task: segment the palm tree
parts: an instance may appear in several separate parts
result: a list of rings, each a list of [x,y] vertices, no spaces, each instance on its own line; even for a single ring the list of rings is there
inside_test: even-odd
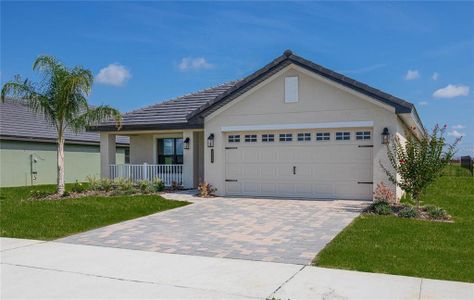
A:
[[[69,126],[75,133],[85,130],[87,126],[97,123],[109,118],[114,118],[119,129],[121,122],[121,116],[118,110],[106,105],[94,107],[89,106],[86,98],[91,90],[93,79],[91,71],[78,66],[71,69],[65,66],[52,56],[38,56],[33,65],[33,70],[39,71],[43,76],[41,81],[35,84],[28,80],[22,80],[20,76],[16,75],[13,80],[5,83],[1,91],[1,101],[5,102],[5,97],[9,96],[14,100],[24,101],[36,113],[41,114],[57,129],[57,193],[63,196],[65,189],[64,164],[64,153],[65,131]]]

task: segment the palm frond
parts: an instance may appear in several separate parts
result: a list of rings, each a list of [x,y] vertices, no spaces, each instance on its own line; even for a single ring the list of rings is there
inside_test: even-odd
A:
[[[33,65],[33,70],[38,70],[43,72],[54,73],[55,70],[63,67],[61,63],[57,61],[54,57],[46,55],[41,55],[39,56],[38,56]]]
[[[102,105],[93,108],[84,113],[78,117],[69,122],[69,125],[73,131],[78,132],[84,130],[88,126],[94,125],[106,120],[111,119],[115,120],[117,128],[120,129],[122,119],[121,115],[119,111],[107,105]]]
[[[51,107],[47,97],[40,92],[36,88],[30,81],[26,80],[22,80],[20,76],[18,75],[14,77],[14,80],[7,82],[3,85],[1,92],[1,101],[5,102],[6,97],[10,97],[13,101],[21,101],[25,103],[30,109],[36,113],[41,113],[45,119],[55,126],[55,116],[54,111]]]

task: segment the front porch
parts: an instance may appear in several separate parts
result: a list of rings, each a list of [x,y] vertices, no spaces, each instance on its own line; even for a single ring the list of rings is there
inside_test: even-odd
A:
[[[200,182],[204,180],[204,146],[205,142],[203,130],[196,130],[153,131],[135,132],[101,132],[101,141],[100,145],[101,155],[101,177],[106,177],[111,179],[122,178],[128,178],[135,182],[142,180],[152,180],[156,178],[160,178],[166,186],[178,185],[187,189],[192,188],[196,188]],[[115,150],[115,145],[116,135],[128,136],[130,139],[130,144],[129,157],[124,164],[117,164],[115,159],[116,155]]]
[[[135,182],[142,180],[152,181],[156,178],[160,178],[166,187],[173,186],[183,186],[183,164],[177,164],[170,165],[164,164],[149,164],[146,163],[142,164],[113,164],[109,165],[109,179],[123,178],[127,178]]]

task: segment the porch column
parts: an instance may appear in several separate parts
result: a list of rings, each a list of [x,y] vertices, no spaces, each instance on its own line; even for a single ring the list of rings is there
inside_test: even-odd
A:
[[[198,142],[194,135],[192,130],[183,130],[183,140],[186,140],[186,138],[190,138],[189,149],[183,149],[183,188],[194,188],[196,185],[194,181],[194,173],[195,157],[195,153]]]
[[[102,177],[109,177],[109,164],[116,164],[116,135],[112,134],[100,132],[100,164],[101,162],[100,175]]]

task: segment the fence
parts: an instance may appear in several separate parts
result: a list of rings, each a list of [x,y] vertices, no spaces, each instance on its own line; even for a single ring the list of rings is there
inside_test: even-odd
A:
[[[109,165],[109,175],[110,179],[121,178],[126,178],[130,179],[134,182],[142,180],[147,180],[151,181],[155,178],[160,178],[166,186],[172,186],[174,181],[178,185],[182,185],[183,175],[183,165],[166,165],[144,164],[121,164],[117,165]]]

